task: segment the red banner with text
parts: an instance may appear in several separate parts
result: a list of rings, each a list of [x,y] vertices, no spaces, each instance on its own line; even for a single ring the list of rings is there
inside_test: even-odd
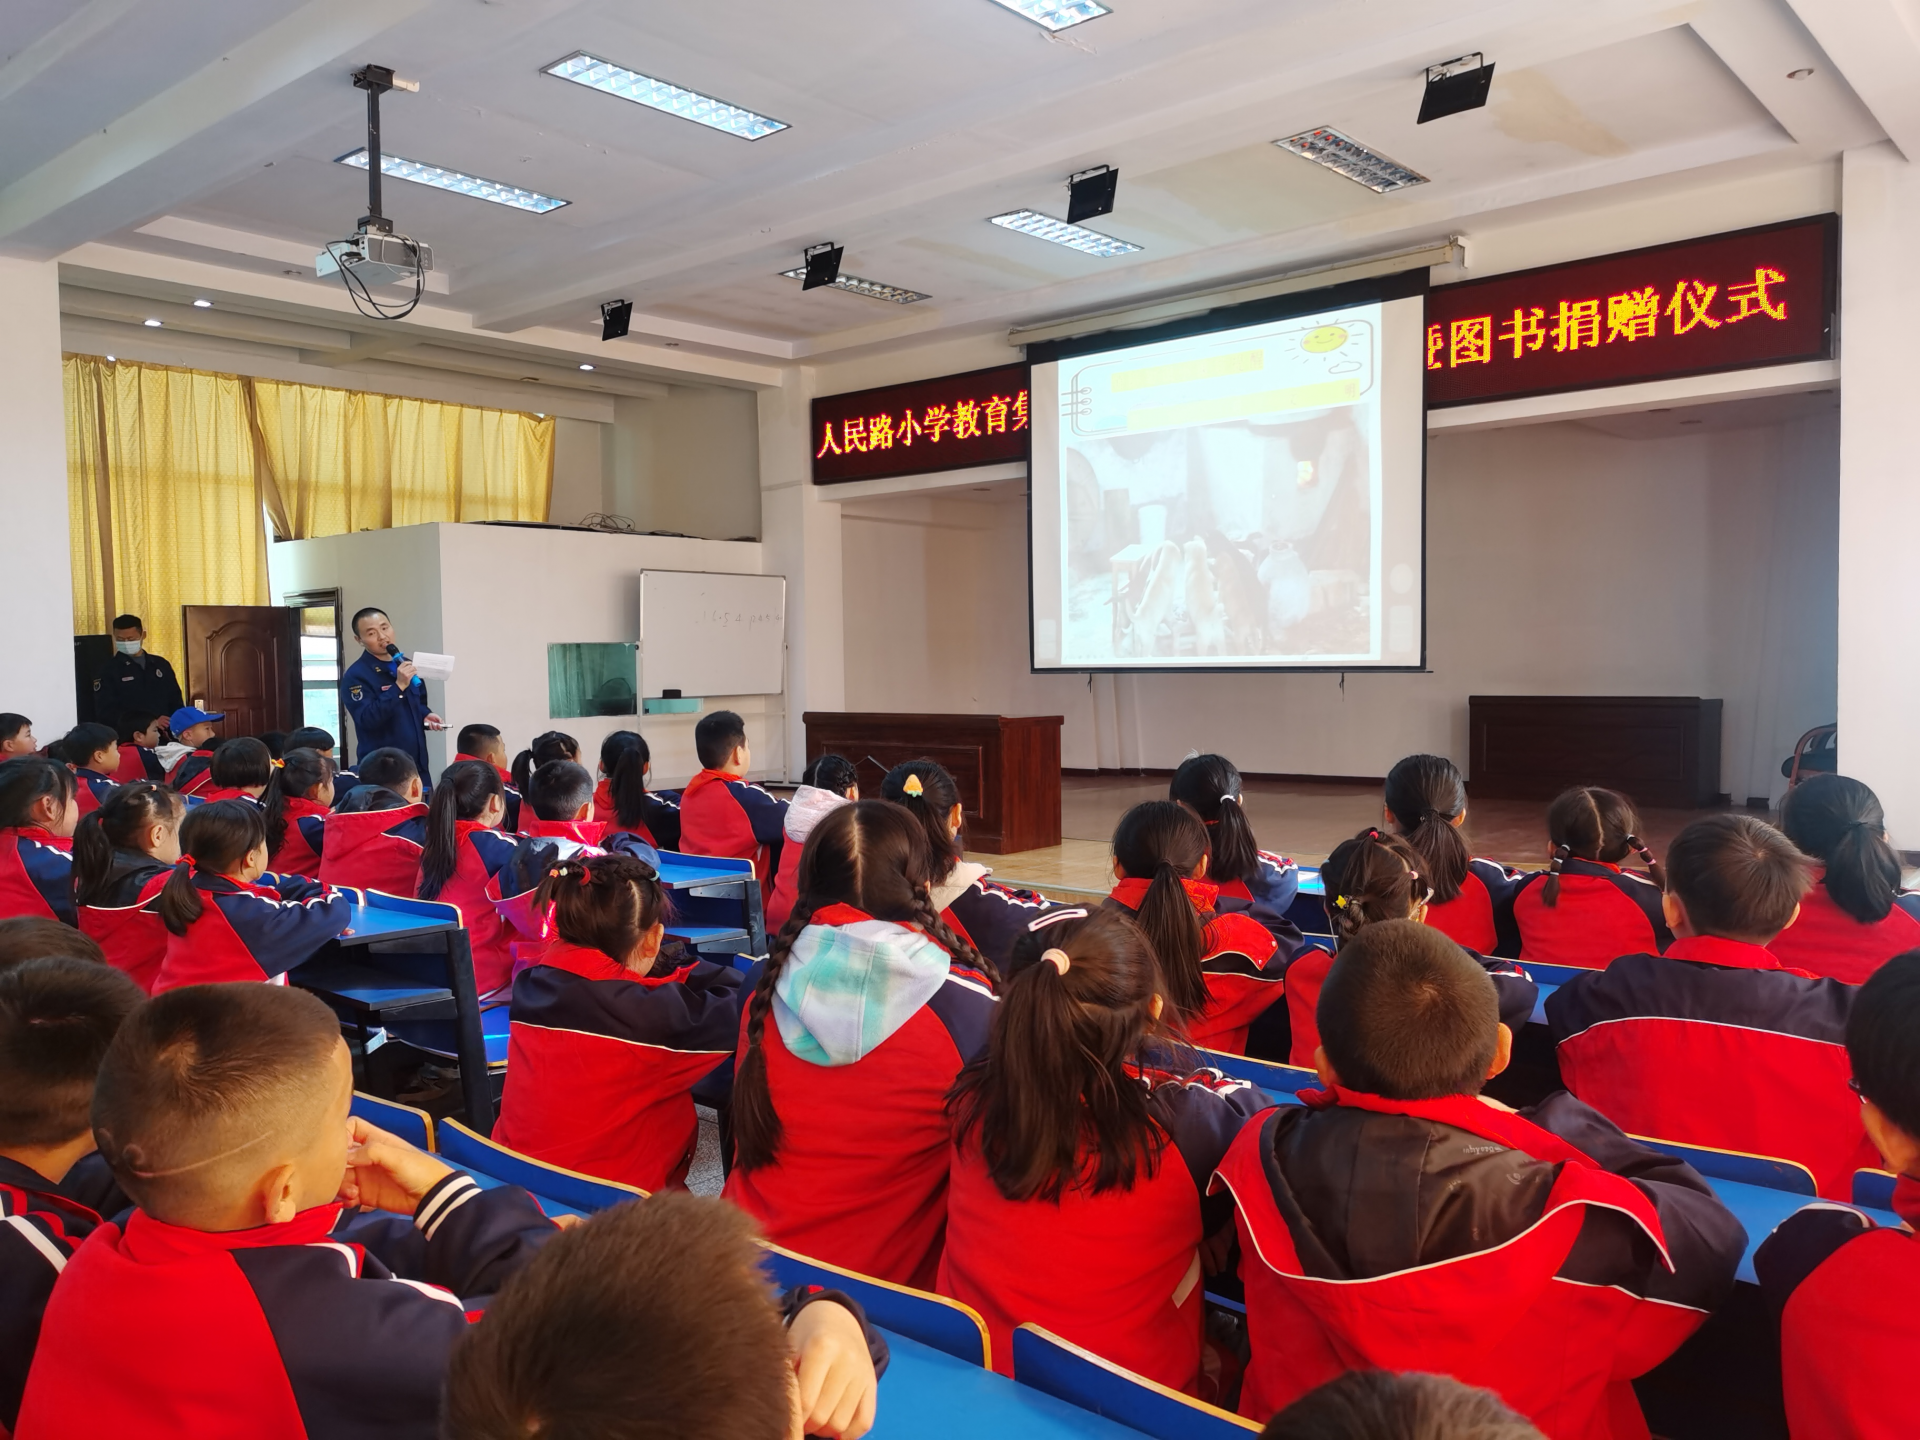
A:
[[[1022,364],[813,399],[812,404],[813,482],[823,484],[917,474],[1024,460],[1028,457],[1030,410],[1028,368]]]

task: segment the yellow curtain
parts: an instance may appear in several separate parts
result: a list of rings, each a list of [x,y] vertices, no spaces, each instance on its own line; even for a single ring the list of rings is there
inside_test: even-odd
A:
[[[69,467],[70,519],[76,633],[104,633],[115,615],[126,611],[143,617],[152,651],[183,663],[182,605],[190,604],[264,604],[269,602],[262,504],[241,381],[236,377],[147,365],[109,364],[99,357],[67,356],[64,365]]]

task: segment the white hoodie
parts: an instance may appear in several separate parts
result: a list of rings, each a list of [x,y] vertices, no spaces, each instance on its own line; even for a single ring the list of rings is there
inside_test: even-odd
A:
[[[848,799],[828,790],[807,785],[800,785],[789,802],[784,822],[784,831],[787,843],[795,846],[802,845],[821,820],[835,808],[851,803]]]

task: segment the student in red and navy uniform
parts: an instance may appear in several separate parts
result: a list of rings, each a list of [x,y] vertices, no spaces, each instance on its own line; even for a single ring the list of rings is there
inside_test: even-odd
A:
[[[1791,922],[1810,883],[1810,864],[1780,832],[1751,816],[1719,813],[1694,821],[1674,841],[1666,861],[1665,917],[1676,938],[1663,955],[1631,954],[1561,985],[1544,1006],[1566,1087],[1635,1135],[1795,1160],[1810,1169],[1822,1195],[1846,1199],[1854,1169],[1876,1163],[1861,1120],[1843,1040],[1855,987],[1784,967],[1766,947]]]
[[[203,801],[242,800],[259,806],[276,769],[266,741],[250,736],[233,738],[224,742],[214,751],[206,773],[206,783],[193,792],[196,799]]]
[[[1135,916],[1154,949],[1164,976],[1169,1025],[1196,1046],[1245,1054],[1248,1028],[1268,1007],[1284,999],[1286,961],[1270,931],[1246,913],[1216,913],[1217,890],[1207,879],[1209,851],[1207,831],[1191,809],[1170,801],[1149,801],[1135,806],[1123,816],[1113,840],[1115,886],[1106,904]]]
[[[1298,892],[1298,869],[1290,858],[1261,850],[1245,813],[1240,772],[1225,757],[1213,754],[1190,756],[1176,770],[1170,782],[1169,798],[1190,808],[1207,828],[1209,843],[1207,879],[1217,887],[1216,910],[1220,913],[1246,913],[1266,927],[1276,939],[1276,956],[1289,960],[1302,946],[1302,932],[1286,916]]]
[[[595,853],[557,862],[542,881],[535,904],[551,912],[554,934],[535,965],[517,976],[513,989],[506,1088],[494,1140],[549,1164],[655,1191],[683,1187],[699,1135],[691,1088],[732,1054],[739,1038],[742,972],[699,959],[664,937],[670,902],[653,866],[631,856]]]
[[[268,872],[265,827],[259,808],[246,800],[223,800],[195,806],[179,826],[182,858],[150,904],[168,931],[166,952],[152,988],[155,994],[187,985],[236,981],[265,981],[284,985],[286,972],[305,962],[348,927],[357,896],[301,877],[282,877]]]
[[[413,760],[405,751],[386,746],[362,757],[357,768],[359,783],[323,821],[319,879],[326,884],[377,891],[412,898],[426,835],[427,804],[423,803],[422,779]]]
[[[468,1329],[468,1314],[558,1231],[524,1191],[510,1185],[483,1191],[472,1178],[350,1115],[352,1065],[335,1016],[313,995],[280,986],[203,985],[159,995],[122,1024],[101,1067],[91,1118],[103,1156],[137,1209],[98,1228],[67,1265],[46,1310],[14,1440],[136,1435],[151,1440],[252,1436],[339,1440],[377,1433],[392,1440],[434,1440],[449,1351]]]
[[[1004,1375],[1013,1371],[1012,1332],[1020,1323],[1036,1322],[1070,1342],[1172,1389],[1200,1394],[1203,1321],[1201,1241],[1231,1223],[1226,1203],[1203,1207],[1205,1187],[1244,1122],[1273,1103],[1263,1092],[1211,1070],[1167,1070],[1163,1058],[1177,1053],[1157,1024],[1165,1006],[1152,947],[1129,917],[1104,907],[1060,910],[1037,920],[1016,946],[985,1054],[963,1069],[953,1092],[954,1143],[946,1241],[937,1289],[976,1310],[988,1324],[992,1364]]]
[[[79,817],[75,778],[65,765],[41,756],[13,758],[0,764],[0,917],[37,916],[74,924],[77,918],[71,890],[71,842]]]
[[[0,763],[16,757],[35,755],[40,748],[32,732],[32,722],[26,716],[12,712],[0,712]]]
[[[984,1049],[995,998],[978,956],[939,919],[929,900],[932,865],[924,830],[905,810],[886,801],[866,800],[832,810],[807,840],[800,867],[800,902],[776,937],[744,1017],[733,1096],[735,1159],[723,1193],[757,1219],[768,1239],[809,1256],[896,1283],[932,1288],[945,1232],[951,1138],[945,1097],[964,1064]]]
[[[807,838],[822,819],[835,808],[860,799],[856,768],[842,756],[828,754],[814,758],[803,771],[803,781],[789,802],[784,822],[785,841],[772,890],[765,905],[765,925],[768,933],[776,933],[783,926],[797,899],[799,862]]]
[[[332,761],[311,748],[299,747],[287,750],[260,798],[270,851],[269,863],[273,873],[318,879],[324,843],[324,827],[334,799],[334,769]]]
[[[118,723],[119,763],[112,776],[116,783],[125,784],[144,779],[164,783],[167,774],[156,753],[158,746],[166,740],[166,715],[140,711],[122,717]]]
[[[605,824],[609,834],[618,831],[631,832],[656,849],[677,850],[682,840],[678,794],[674,792],[651,792],[648,787],[650,776],[650,750],[644,738],[634,731],[616,731],[602,743],[600,765],[601,776],[594,794],[593,818]]]
[[[1920,1321],[1911,1302],[1920,1287],[1920,1124],[1920,950],[1890,959],[1862,984],[1846,1024],[1846,1043],[1867,1134],[1897,1176],[1892,1205],[1907,1225],[1881,1228],[1854,1209],[1813,1204],[1785,1220],[1754,1254],[1754,1270],[1779,1322],[1786,1417],[1793,1440],[1904,1440],[1915,1432],[1910,1379],[1914,1355],[1920,1352]]]
[[[580,748],[577,739],[563,732],[549,731],[536,736],[529,748],[521,751],[514,759],[505,781],[524,792],[533,771],[542,765],[558,760],[579,763]]]
[[[345,767],[341,757],[336,752],[335,740],[331,733],[320,727],[304,726],[289,732],[282,752],[305,748],[314,751],[329,762],[332,767],[335,794],[334,805],[337,809],[346,796],[361,783],[357,774]]]
[[[1518,1113],[1480,1096],[1482,1085],[1506,1066],[1512,1044],[1489,976],[1460,945],[1421,923],[1401,919],[1368,926],[1342,951],[1319,997],[1317,1066],[1323,1087],[1258,1117],[1241,1130],[1217,1176],[1235,1200],[1251,1352],[1239,1412],[1257,1420],[1348,1369],[1425,1370],[1491,1389],[1556,1440],[1630,1440],[1648,1435],[1630,1381],[1670,1355],[1730,1291],[1746,1239],[1741,1225],[1690,1167],[1629,1138],[1599,1113],[1562,1092]]]
[[[882,779],[881,797],[906,808],[920,822],[927,836],[934,867],[933,906],[947,925],[1000,973],[1010,957],[1012,946],[1033,919],[1057,907],[1037,892],[1015,889],[992,880],[988,867],[964,860],[963,809],[952,775],[934,761],[921,759],[898,764]]]
[[[0,971],[0,1117],[0,1436],[11,1433],[48,1298],[66,1262],[105,1216],[126,1206],[95,1150],[89,1115],[96,1072],[116,1030],[144,997],[125,976],[92,962],[62,957],[29,960]]]
[[[1513,893],[1511,905],[1521,961],[1598,970],[1619,954],[1663,952],[1674,939],[1661,906],[1665,872],[1638,836],[1639,819],[1630,800],[1619,792],[1593,787],[1576,787],[1559,795],[1548,809],[1549,869],[1523,876]],[[1648,869],[1645,875],[1620,866],[1629,852],[1637,852]]]
[[[1901,890],[1901,863],[1888,842],[1882,805],[1869,787],[1850,777],[1828,774],[1814,776],[1788,792],[1780,816],[1786,836],[1818,865],[1813,886],[1802,900],[1799,916],[1767,946],[1787,966],[1854,984],[1862,983],[1891,956],[1920,947],[1920,895]]]
[[[1472,856],[1460,833],[1468,812],[1465,780],[1451,759],[1421,753],[1401,759],[1390,771],[1384,786],[1384,821],[1420,855],[1422,875],[1434,895],[1426,908],[1424,921],[1477,954],[1517,956],[1519,940],[1511,921],[1511,902],[1522,875],[1493,861]]]
[[[702,717],[695,729],[696,752],[703,768],[680,793],[681,845],[687,854],[751,860],[764,891],[769,889],[784,840],[785,803],[744,780],[752,761],[742,718],[731,711],[717,711]]]
[[[120,764],[120,749],[115,732],[106,726],[89,722],[74,726],[53,750],[74,772],[77,782],[76,798],[81,818],[93,812],[118,784],[115,776]]]
[[[1387,920],[1409,919],[1425,924],[1426,892],[1423,858],[1403,837],[1372,828],[1337,846],[1321,867],[1327,906],[1339,948],[1343,948],[1367,926]],[[1319,1044],[1317,1009],[1322,987],[1335,959],[1322,949],[1305,949],[1286,971],[1287,1002],[1291,1021],[1290,1064],[1310,1067]],[[1470,949],[1466,951],[1495,984],[1501,1022],[1516,1034],[1530,1019],[1538,998],[1538,987],[1522,968],[1508,960],[1485,957]]]
[[[211,713],[192,706],[184,706],[175,710],[169,718],[169,729],[175,743],[189,747],[188,751],[177,758],[168,773],[167,783],[184,795],[195,795],[209,783],[209,769],[213,753],[208,744],[215,734],[215,723],[226,718],[224,713]]]
[[[183,798],[167,787],[143,780],[119,786],[100,808],[83,820],[74,835],[72,875],[80,930],[98,943],[107,962],[130,977],[144,992],[151,993],[165,956],[168,936],[163,922],[149,906],[164,885],[181,855],[179,829],[187,807]]]
[[[493,765],[468,760],[450,765],[443,771],[431,801],[415,893],[419,898],[457,905],[470,937],[477,990],[483,997],[507,986],[513,977],[512,928],[494,904],[503,895],[495,877],[512,862],[524,841],[500,829],[505,813],[504,787]]]
[[[457,734],[454,762],[473,761],[492,765],[500,775],[506,793],[507,814],[504,826],[509,832],[519,830],[521,821],[521,792],[512,780],[509,754],[498,728],[488,724],[474,723],[462,727]]]

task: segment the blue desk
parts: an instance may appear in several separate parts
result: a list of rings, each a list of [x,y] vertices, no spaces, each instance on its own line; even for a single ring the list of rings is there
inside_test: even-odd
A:
[[[1738,1280],[1751,1284],[1758,1284],[1752,1261],[1753,1252],[1784,1219],[1809,1204],[1839,1204],[1799,1194],[1731,1181],[1708,1179],[1712,1188],[1747,1230],[1748,1245],[1737,1272]],[[1894,1212],[1854,1206],[1879,1225],[1897,1226],[1902,1223]]]
[[[1555,983],[1536,979],[1537,991],[1536,1004],[1529,1018],[1532,1024],[1545,1025],[1547,1021],[1545,1006],[1548,999],[1560,987]]]
[[[1016,1440],[1141,1440],[1140,1432],[1110,1421],[892,1332],[884,1332],[891,1354],[888,1372],[881,1378],[873,1440],[972,1440],[984,1435]]]

